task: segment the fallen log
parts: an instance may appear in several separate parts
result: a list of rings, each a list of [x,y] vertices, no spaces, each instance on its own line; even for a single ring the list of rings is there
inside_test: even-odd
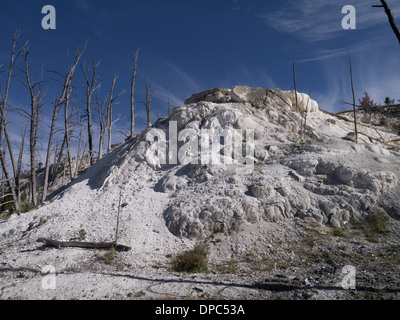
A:
[[[392,140],[385,142],[388,143],[400,142],[400,139],[396,139]]]
[[[119,244],[117,244],[114,242],[105,242],[97,243],[93,242],[71,241],[60,241],[47,239],[43,238],[36,239],[38,243],[39,242],[43,243],[46,245],[60,248],[63,247],[76,247],[94,249],[108,249],[115,248],[116,251],[127,251],[131,250],[131,247]]]

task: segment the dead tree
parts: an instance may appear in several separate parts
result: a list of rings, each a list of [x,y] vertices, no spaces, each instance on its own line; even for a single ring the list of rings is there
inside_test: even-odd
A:
[[[352,64],[350,52],[348,49],[349,64],[350,72],[351,85],[353,102],[353,115],[354,119],[355,135],[355,143],[358,143],[358,134],[357,125],[356,110],[356,106],[354,89],[353,76]]]
[[[311,90],[308,95],[307,105],[306,106],[304,112],[303,110],[304,116],[304,121],[302,127],[302,131],[303,141],[307,140],[306,139],[307,133],[307,115],[309,108],[310,101],[311,97]]]
[[[300,127],[301,127],[300,134],[300,138],[302,141],[305,139],[306,121],[308,104],[305,109],[306,110],[301,111],[299,107],[298,100],[297,84],[296,80],[296,76],[295,63],[293,63],[293,78],[295,97],[296,111],[301,113],[302,111],[304,120],[304,122],[302,118]]]
[[[121,244],[116,245],[115,241],[113,242],[100,242],[96,243],[94,242],[72,241],[63,241],[53,240],[44,238],[40,238],[36,240],[39,242],[44,243],[44,245],[58,248],[69,247],[89,248],[92,249],[109,249],[113,248],[117,251],[127,251],[131,250],[131,247],[125,245],[121,245]]]
[[[18,177],[18,180],[21,176],[22,165],[24,150],[25,142],[25,138],[27,130],[27,128],[26,126],[24,130],[21,129],[21,137],[22,137],[20,150],[19,153],[17,165],[17,172],[16,176]],[[17,185],[17,191],[16,189],[17,194],[18,202],[21,203],[21,185],[19,182]],[[33,182],[32,180],[30,181],[31,187],[31,191]]]
[[[89,71],[85,69],[85,64],[81,65],[81,68],[86,81],[86,111],[87,123],[88,141],[89,149],[90,165],[94,165],[94,149],[92,131],[92,114],[91,110],[92,98],[94,92],[100,88],[100,84],[96,76],[96,70],[100,63],[100,60],[96,62],[93,57],[92,64],[92,69],[91,78],[89,75]]]
[[[172,112],[172,107],[170,102],[170,98],[168,95],[168,100],[167,104],[168,110],[168,116],[170,116]]]
[[[71,101],[72,87],[73,86],[69,85],[66,96],[64,104],[64,131],[67,150],[67,159],[69,167],[70,182],[71,181],[75,179],[74,174],[72,166],[73,160],[72,162],[71,143],[71,120],[73,116],[74,112],[74,103],[72,109],[71,114],[69,114],[69,110],[68,109],[70,101]]]
[[[95,99],[95,103],[97,104],[97,108],[99,119],[99,141],[98,160],[102,159],[103,153],[103,145],[105,136],[107,129],[107,113],[105,108],[106,100],[105,98],[103,102],[99,102],[99,98],[98,94],[96,94]]]
[[[119,225],[120,216],[121,206],[122,193],[122,189],[120,190],[118,206],[117,217],[116,227],[115,240],[115,244],[117,247],[118,243],[118,239]]]
[[[53,164],[51,167],[52,171],[50,176],[49,174],[49,178],[54,184],[54,182],[57,177],[59,170],[62,166],[62,164],[64,157],[64,151],[66,143],[66,138],[64,133],[63,137],[63,141],[59,150],[58,145],[58,143],[56,144],[54,154],[54,159]]]
[[[111,149],[111,145],[112,125],[116,122],[120,120],[121,118],[114,121],[112,116],[113,108],[116,104],[116,99],[127,91],[124,90],[115,96],[115,90],[116,82],[118,77],[119,76],[115,75],[112,82],[109,95],[101,103],[98,93],[96,93],[95,98],[95,102],[97,106],[98,115],[99,119],[99,144],[98,159],[100,160],[103,156],[103,147],[106,134],[108,134],[108,142],[107,153],[109,153]]]
[[[380,7],[384,8],[385,12],[386,13],[388,17],[389,23],[399,42],[400,44],[400,31],[397,26],[395,22],[394,18],[388,5],[386,1],[385,0],[381,0],[379,1],[383,4],[381,5],[374,5],[371,7]]]
[[[116,82],[118,78],[118,75],[114,75],[111,88],[110,91],[107,108],[107,119],[108,140],[107,155],[111,150],[112,146],[111,142],[112,132],[112,127],[114,123],[120,119],[113,121],[113,107],[117,104],[116,99],[117,99],[123,94],[127,91],[124,90],[115,96],[115,90]]]
[[[76,68],[86,48],[87,41],[82,49],[78,47],[76,52],[74,61],[71,66],[69,66],[68,70],[65,76],[63,75],[64,80],[62,90],[60,95],[56,99],[53,105],[53,113],[51,125],[49,135],[49,139],[47,151],[46,160],[43,191],[42,198],[42,202],[46,201],[47,194],[49,173],[50,167],[50,162],[52,146],[54,136],[54,132],[57,118],[58,112],[60,108],[65,102],[68,91],[71,85],[72,80],[75,73]]]
[[[132,75],[131,84],[131,126],[130,137],[131,139],[134,135],[135,120],[135,116],[134,107],[135,107],[134,102],[135,80],[136,77],[137,63],[139,52],[139,48],[134,55],[134,62]]]
[[[8,69],[8,73],[5,90],[1,97],[0,106],[0,160],[5,178],[10,191],[16,212],[19,213],[20,211],[20,204],[17,195],[15,191],[15,180],[13,180],[8,170],[7,162],[5,153],[2,146],[3,134],[6,139],[14,172],[14,178],[16,174],[16,166],[12,150],[11,140],[8,134],[6,116],[6,107],[7,103],[10,84],[14,69],[16,60],[19,54],[16,53],[16,44],[18,40],[19,36],[19,32],[16,32],[13,37],[13,41],[12,50],[9,68]]]
[[[58,112],[63,100],[64,100],[64,96],[62,95],[66,94],[63,92],[60,97],[56,99],[56,100],[53,104],[53,113],[51,125],[50,129],[48,145],[46,159],[44,175],[43,189],[42,198],[42,202],[45,202],[47,195],[48,184],[49,182],[50,162],[51,152],[54,135],[55,126]]]
[[[107,118],[107,125],[106,123],[108,134],[108,138],[107,151],[107,155],[110,151],[111,149],[111,145],[112,125],[112,116],[114,97],[114,93],[116,81],[118,77],[117,75],[114,75],[113,82],[112,80],[112,85],[110,91],[108,103],[107,108],[107,115],[106,120]]]
[[[82,119],[80,121],[80,130],[78,147],[76,159],[75,176],[76,177],[77,177],[79,173],[79,169],[85,156],[87,145],[87,143],[85,143],[84,149],[82,153],[81,154],[81,148],[83,139],[84,123]]]
[[[50,179],[52,181],[54,181],[54,178],[57,174],[59,166],[59,161],[57,160],[60,152],[59,150],[59,146],[58,142],[57,142],[54,149],[54,154],[53,165],[51,166]]]
[[[151,127],[152,126],[151,119],[151,105],[152,101],[158,92],[153,92],[153,90],[152,83],[148,83],[146,79],[145,78],[146,94],[146,100],[144,104],[146,109],[147,119],[147,127]]]
[[[294,85],[295,97],[296,105],[296,109],[297,113],[299,111],[298,100],[297,91],[296,76],[295,67],[295,63],[293,63],[293,79]]]
[[[43,67],[41,74],[40,81],[36,82],[33,82],[30,70],[28,59],[30,52],[28,43],[26,43],[22,49],[22,51],[24,58],[24,69],[19,68],[23,75],[20,81],[28,89],[30,98],[30,111],[20,110],[28,120],[30,124],[29,147],[30,145],[30,183],[32,204],[37,205],[37,181],[36,158],[36,149],[38,136],[39,118],[40,109],[42,108],[42,103]]]

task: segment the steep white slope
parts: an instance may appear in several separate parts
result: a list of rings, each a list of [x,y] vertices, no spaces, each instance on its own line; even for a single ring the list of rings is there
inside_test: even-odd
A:
[[[155,262],[166,261],[166,255],[180,252],[192,246],[195,241],[220,233],[226,237],[218,252],[227,257],[233,252],[244,252],[253,246],[263,246],[276,229],[285,235],[283,221],[298,218],[338,227],[343,226],[352,218],[363,219],[375,208],[380,207],[393,217],[399,218],[400,206],[397,196],[399,191],[400,163],[398,148],[377,143],[382,136],[386,141],[395,139],[397,134],[363,124],[359,124],[360,140],[358,144],[342,139],[353,130],[353,122],[343,120],[320,110],[317,103],[305,94],[298,94],[298,111],[295,105],[295,92],[235,87],[231,89],[216,89],[195,95],[173,111],[169,118],[160,119],[153,128],[146,129],[94,165],[56,197],[36,210],[25,214],[15,215],[0,224],[1,263],[12,268],[28,267],[37,268],[50,264],[58,269],[90,263],[98,253],[78,249],[38,251],[37,238],[48,238],[65,241],[78,238],[80,229],[86,232],[86,241],[99,242],[115,240],[118,206],[121,195],[119,243],[133,247],[131,251],[124,254],[124,263],[139,268],[147,268]],[[185,131],[206,144],[212,142],[212,134],[228,129],[242,130],[238,143],[243,157],[239,162],[232,151],[226,152],[226,145],[222,144],[210,153],[221,163],[163,163],[163,159],[148,153],[153,142],[151,133],[164,131],[167,142],[172,142],[170,127],[176,125],[178,133]],[[189,160],[202,159],[202,149],[194,144],[185,149],[189,140],[177,141],[177,148],[184,151]],[[243,162],[249,143],[255,150]],[[236,140],[238,132],[233,131],[225,136]],[[254,133],[254,142],[245,133],[246,129]],[[216,259],[220,258],[217,253],[210,253]],[[212,133],[204,138],[203,132]]]

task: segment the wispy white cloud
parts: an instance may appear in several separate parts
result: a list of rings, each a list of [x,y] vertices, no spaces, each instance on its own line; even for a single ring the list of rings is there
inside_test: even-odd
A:
[[[193,94],[209,89],[209,88],[199,81],[197,76],[184,69],[184,68],[168,60],[163,57],[157,56],[154,60],[152,67],[154,71],[150,73],[148,80],[154,84],[155,89],[159,91],[156,98],[162,105],[163,110],[167,110],[168,100],[169,97],[170,103],[173,107],[182,105],[186,99],[190,97]]]
[[[400,66],[398,62],[398,52],[388,52],[384,54],[384,59],[382,59],[382,52],[366,51],[361,50],[357,52],[352,52],[352,57],[354,84],[356,97],[356,101],[361,98],[364,92],[367,92],[375,102],[383,104],[385,97],[389,97],[392,99],[400,99]],[[343,56],[343,59],[325,60],[321,65],[323,69],[321,80],[324,84],[325,89],[316,92],[314,97],[322,108],[329,111],[336,112],[350,108],[342,101],[350,103],[352,99],[348,58]],[[379,46],[381,45],[378,41],[375,45]],[[347,51],[342,54],[347,56]]]
[[[356,84],[360,96],[366,90],[375,102],[383,104],[385,97],[389,97],[393,99],[400,99],[400,68],[398,55],[386,55],[384,60],[379,54],[361,57],[358,62],[356,59],[355,66],[355,70],[359,72]]]
[[[249,1],[233,0],[232,1],[232,5],[231,9],[234,11],[240,11],[238,10],[245,11],[249,12],[251,10],[250,7]]]
[[[371,45],[375,46],[379,45],[384,46],[384,39],[376,37],[372,44],[370,39],[358,41],[355,45],[348,48],[321,49],[309,52],[312,57],[302,59],[295,62],[298,63],[305,63],[318,61],[331,60],[341,58],[347,58],[350,50],[351,55],[357,55],[361,54],[371,48]]]
[[[162,101],[167,107],[168,103],[168,99],[171,106],[174,107],[183,105],[185,99],[182,97],[180,97],[172,92],[172,91],[167,89],[158,83],[156,82],[152,82],[154,85],[158,93],[157,93],[156,97],[157,99]]]
[[[349,102],[351,97],[350,78],[348,67],[344,62],[337,61],[336,63],[324,64],[324,77],[325,89],[317,92],[312,93],[311,95],[319,104],[321,108],[330,112],[339,112],[337,111],[348,109],[348,106],[347,106],[341,102],[345,101]]]
[[[168,90],[162,89],[162,91],[160,91],[160,95],[163,99],[167,106],[169,100],[171,107],[175,107],[180,106],[184,104],[184,100]]]
[[[302,45],[295,55],[302,57],[295,62],[309,64],[312,71],[313,62],[317,62],[322,70],[313,76],[319,77],[320,88],[312,94],[322,108],[334,112],[349,108],[342,101],[350,102],[352,98],[351,91],[348,57],[348,48],[351,52],[357,101],[366,90],[376,102],[382,103],[386,96],[396,99],[400,98],[399,90],[400,84],[400,67],[398,63],[398,51],[394,51],[393,45],[396,41],[385,14],[382,8],[372,8],[371,5],[380,4],[378,0],[354,0],[350,2],[346,0],[331,1],[323,0],[317,2],[310,0],[289,0],[276,10],[259,16],[266,24],[279,32],[290,34],[302,40]],[[357,14],[357,30],[347,32],[342,29],[341,22],[344,16],[341,12],[343,5],[354,4]],[[396,20],[400,22],[400,2],[388,1]],[[387,33],[381,31],[387,28]]]
[[[163,62],[164,66],[163,66],[167,71],[169,73],[170,77],[176,80],[179,80],[184,87],[190,92],[192,92],[192,93],[201,91],[204,87],[203,85],[199,83],[195,76],[191,75],[183,69],[175,64],[171,62],[164,60]]]
[[[255,69],[251,68],[242,62],[236,62],[232,67],[230,73],[226,75],[225,79],[221,81],[222,85],[226,87],[230,87],[238,85],[245,85],[253,87],[276,88],[276,83],[272,77],[267,71],[260,69]]]
[[[288,1],[283,4],[279,10],[263,14],[259,14],[259,18],[265,21],[266,24],[280,32],[294,34],[305,40],[314,41],[333,37],[336,32],[340,31],[340,20],[338,24],[337,17],[331,15],[336,6],[330,1],[319,1],[301,0],[299,1]]]
[[[90,10],[90,6],[87,0],[76,0],[76,4],[79,8],[83,10],[88,11]]]
[[[339,48],[341,49],[323,50],[319,50],[313,53],[313,56],[309,58],[298,60],[297,59],[296,63],[303,63],[333,59],[343,57],[348,54],[348,53],[347,49],[343,48]]]
[[[285,2],[278,10],[266,13],[262,13],[258,15],[267,25],[280,32],[292,34],[297,36],[303,40],[311,42],[323,40],[328,40],[339,36],[342,31],[341,22],[344,16],[341,11],[344,6],[349,4],[349,0],[341,0],[337,1],[325,0],[316,1],[312,0],[291,0]],[[376,8],[371,8],[371,5],[379,3],[374,0],[352,0],[352,4],[356,9],[357,29],[365,29],[373,27],[379,24],[384,24],[388,22],[382,9]],[[392,1],[390,4],[392,12],[395,16],[400,16],[400,3]]]

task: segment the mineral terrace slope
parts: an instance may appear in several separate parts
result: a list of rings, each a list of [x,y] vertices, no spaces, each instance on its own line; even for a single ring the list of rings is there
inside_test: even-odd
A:
[[[378,139],[395,140],[397,133],[387,129],[359,123],[360,141],[356,144],[343,138],[353,131],[352,123],[319,110],[317,103],[304,94],[298,96],[299,105],[296,111],[294,92],[235,87],[231,89],[216,89],[195,95],[173,111],[169,118],[160,119],[154,127],[168,131],[169,121],[176,121],[179,130],[190,129],[200,133],[201,129],[218,130],[229,127],[254,130],[255,141],[254,168],[250,173],[237,163],[196,165],[192,164],[163,165],[145,158],[150,142],[146,140],[147,129],[123,144],[93,166],[52,200],[36,210],[0,222],[0,262],[1,298],[39,299],[166,298],[244,298],[248,299],[291,298],[352,298],[352,293],[344,292],[340,286],[340,271],[345,264],[352,264],[361,269],[364,291],[359,291],[363,298],[382,287],[389,288],[385,294],[398,299],[398,264],[394,263],[399,245],[399,195],[400,159],[397,147],[377,143]],[[118,242],[131,247],[131,251],[118,254],[111,264],[105,263],[104,252],[73,248],[44,248],[37,238],[48,238],[63,241],[79,238],[81,229],[86,233],[86,242],[114,241],[119,198],[121,194],[122,201]],[[363,220],[374,210],[386,210],[390,217],[390,233],[379,243],[369,243],[363,235],[350,231],[351,237],[343,239],[331,236],[331,227],[350,228],[350,220]],[[170,271],[170,257],[192,248],[196,241],[205,241],[210,247],[210,273],[191,276]],[[57,289],[42,290],[42,268],[47,265],[54,266],[57,273]],[[384,263],[372,258],[374,254],[395,255],[393,259]],[[374,284],[368,284],[368,279],[382,271],[387,275]],[[365,263],[365,257],[371,257],[370,263]]]

